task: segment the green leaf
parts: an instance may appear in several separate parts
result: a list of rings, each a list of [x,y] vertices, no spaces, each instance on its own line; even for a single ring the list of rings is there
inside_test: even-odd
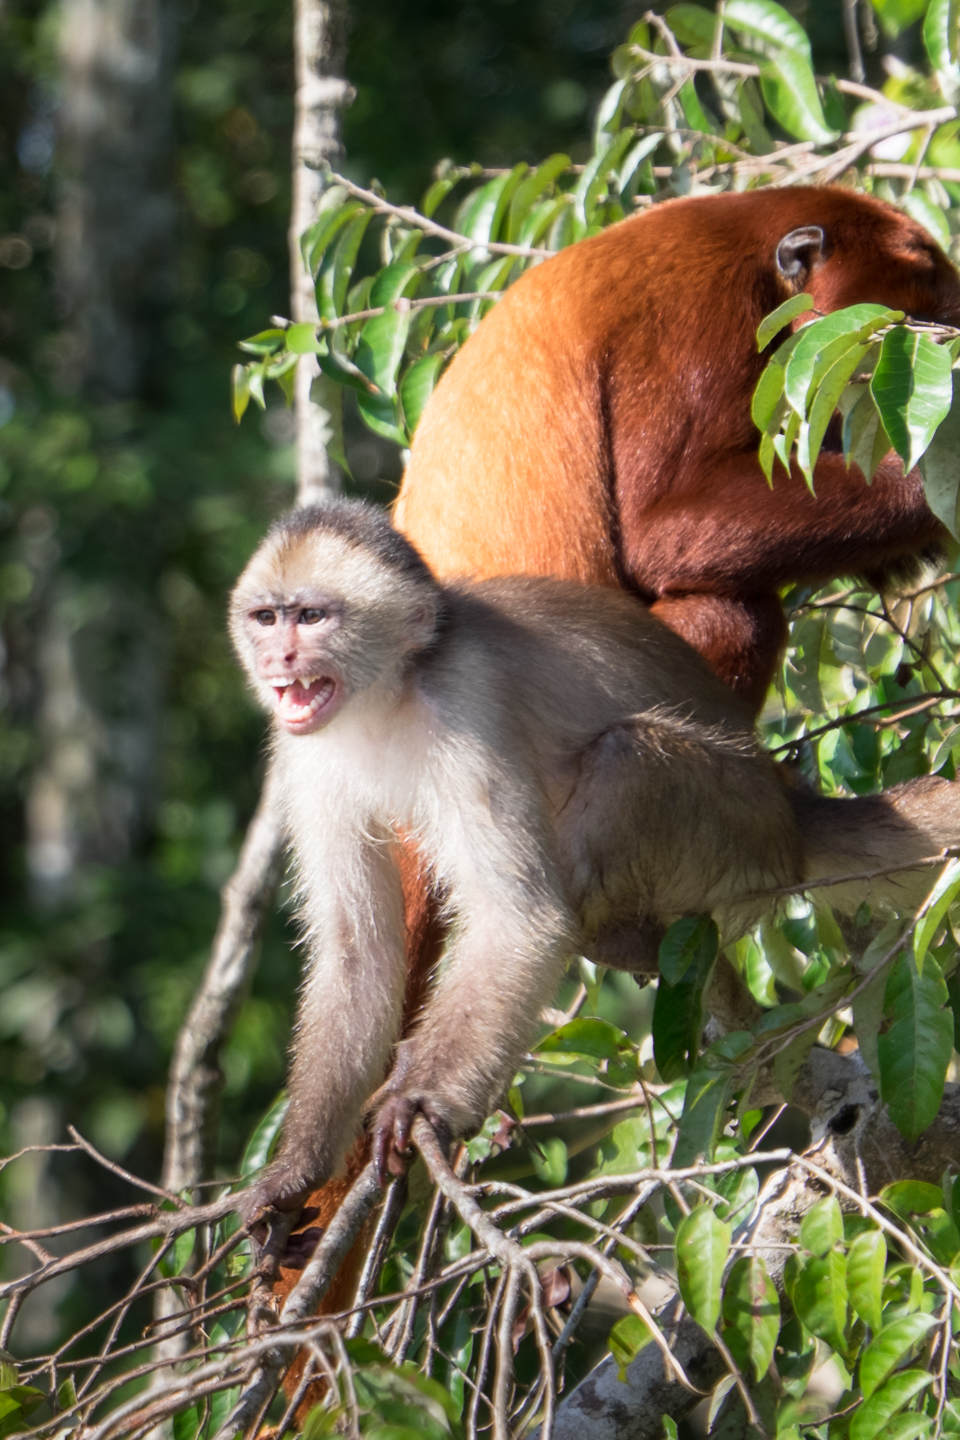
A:
[[[940,1187],[929,1183],[916,1180],[905,1180],[895,1182],[883,1188],[880,1193],[880,1197],[887,1208],[902,1219],[909,1220],[916,1215],[925,1215],[941,1207],[943,1203],[943,1193]]]
[[[753,78],[748,76],[737,85],[736,94],[736,106],[752,152],[758,155],[770,154],[776,146],[764,122],[765,112],[759,89]]]
[[[562,153],[556,153],[543,162],[534,170],[525,176],[517,188],[510,202],[505,233],[506,240],[510,243],[519,243],[517,238],[533,206],[571,164],[570,157]]]
[[[639,139],[623,158],[618,175],[620,194],[624,195],[642,164],[657,148],[664,138],[662,133],[655,132]]]
[[[813,298],[808,292],[790,298],[764,317],[756,333],[758,351],[762,352],[782,330],[795,319],[813,308]]]
[[[730,1245],[730,1227],[719,1220],[710,1206],[699,1206],[681,1221],[676,1234],[677,1274],[681,1297],[688,1311],[708,1334],[714,1334],[720,1312],[720,1294],[722,1277]]]
[[[666,11],[664,19],[681,44],[689,46],[712,46],[716,24],[716,17],[711,11],[701,6],[692,4],[679,4]]]
[[[285,1092],[281,1092],[257,1125],[247,1144],[240,1163],[240,1175],[245,1179],[252,1176],[268,1163],[279,1134],[289,1103],[289,1099]]]
[[[684,917],[669,928],[660,948],[660,962],[662,977],[657,989],[652,1026],[655,1058],[659,1070],[665,1080],[677,1079],[685,1073],[688,1061],[692,1064],[698,1051],[702,1026],[702,1003],[704,990],[717,953],[718,937],[715,923],[707,917]],[[676,978],[676,985],[669,982],[668,975]]]
[[[200,1411],[201,1407],[197,1404],[175,1414],[172,1420],[172,1428],[174,1440],[194,1440],[200,1425]]]
[[[349,198],[345,187],[334,185],[324,191],[319,201],[317,217],[300,238],[300,248],[305,266],[314,276],[326,250],[345,224],[364,207],[359,200]]]
[[[855,994],[852,1003],[854,1026],[860,1052],[878,1086],[881,1082],[878,1037],[881,1024],[883,1020],[887,979],[892,961],[878,968],[859,992]]]
[[[926,913],[914,930],[913,945],[918,971],[922,971],[924,958],[946,912],[960,894],[960,860],[953,859],[948,862],[931,892]]]
[[[859,1372],[859,1381],[865,1400],[870,1397],[887,1378],[910,1350],[924,1338],[936,1323],[933,1316],[917,1312],[892,1321],[882,1329],[868,1345],[861,1358]]]
[[[269,355],[279,349],[284,342],[286,332],[279,328],[272,328],[263,331],[238,343],[238,348],[255,355]]]
[[[870,384],[871,393],[886,431],[906,470],[913,468],[929,444],[937,427],[949,412],[952,400],[951,358],[947,349],[938,345],[926,335],[897,326],[884,337],[881,353]]]
[[[446,358],[442,352],[421,357],[408,367],[400,381],[399,392],[408,434],[412,438],[427,403],[435,387]]]
[[[883,29],[893,38],[918,20],[924,12],[927,0],[872,0],[873,7],[880,19]]]
[[[327,251],[320,266],[316,286],[316,297],[319,315],[323,320],[332,321],[344,313],[344,303],[357,254],[366,229],[372,217],[372,211],[361,209],[345,226],[334,246]]]
[[[923,1389],[933,1381],[934,1376],[917,1368],[897,1373],[882,1387],[861,1404],[854,1414],[850,1426],[850,1440],[873,1440],[884,1428],[898,1411]]]
[[[630,128],[622,131],[610,140],[585,166],[573,194],[573,206],[575,219],[582,235],[594,221],[597,201],[607,186],[607,179],[611,172],[616,170],[635,137],[634,129]]]
[[[507,173],[494,178],[467,196],[459,208],[453,228],[481,246],[497,237],[497,233],[508,204],[528,170],[525,163]]]
[[[893,966],[886,986],[885,1011],[892,1021],[889,1030],[878,1039],[882,1095],[891,1118],[909,1142],[914,1142],[936,1117],[942,1097],[946,1072],[952,1053],[953,1021],[951,1012],[945,1008],[949,996],[936,961],[928,956],[921,975],[913,957],[901,954]]]
[[[722,1306],[725,1339],[735,1359],[743,1369],[752,1364],[757,1382],[765,1375],[772,1359],[780,1327],[780,1308],[777,1293],[763,1261],[759,1256],[745,1256],[733,1265],[724,1287]]]
[[[806,1329],[842,1354],[845,1352],[845,1329],[847,1321],[847,1292],[845,1270],[845,1258],[839,1250],[831,1250],[824,1256],[807,1261],[797,1277],[792,1297],[795,1309]]]
[[[731,1067],[712,1064],[705,1060],[694,1066],[687,1082],[678,1136],[671,1162],[675,1168],[694,1164],[701,1158],[711,1156],[724,1120],[732,1077]]]
[[[317,338],[317,326],[310,322],[292,324],[284,333],[287,351],[296,354],[321,353],[321,343]]]
[[[576,1018],[545,1037],[537,1046],[538,1053],[575,1058],[584,1056],[597,1059],[619,1060],[624,1050],[632,1049],[629,1039],[624,1032],[608,1022],[598,1018]]]
[[[683,917],[670,926],[660,945],[658,957],[660,972],[669,985],[676,986],[686,978],[694,978],[687,973],[694,969],[696,975],[706,978],[716,958],[718,950],[718,932],[715,922],[707,915]]]
[[[406,433],[401,426],[397,403],[394,399],[362,392],[357,393],[357,407],[363,421],[373,432],[393,441],[398,445],[405,446],[407,442]]]
[[[618,1368],[618,1379],[626,1383],[628,1367],[638,1353],[652,1341],[653,1336],[649,1326],[638,1315],[630,1314],[618,1321],[611,1330],[608,1343],[610,1351]]]
[[[926,498],[931,509],[955,538],[960,539],[960,394],[953,390],[950,410],[938,428],[920,462]]]
[[[898,199],[898,206],[926,230],[943,249],[947,250],[951,242],[951,233],[944,211],[923,190],[915,189]]]
[[[772,58],[761,61],[760,85],[765,102],[774,118],[792,135],[801,140],[810,140],[817,144],[826,144],[836,138],[836,133],[827,126],[823,113],[814,75],[808,60],[795,51],[782,49]]]
[[[932,67],[945,72],[958,64],[958,38],[960,34],[960,0],[930,0],[923,26],[924,42]]]
[[[238,364],[233,367],[231,374],[231,399],[232,411],[235,422],[239,424],[248,406],[250,398],[250,390],[248,370],[245,365]]]
[[[809,422],[804,441],[798,445],[798,461],[811,484],[813,472],[827,428],[836,410],[840,397],[854,373],[863,367],[866,346],[855,341],[850,347],[835,360],[821,380],[811,407]]]
[[[395,262],[382,269],[376,276],[369,295],[369,308],[392,305],[393,301],[405,294],[412,293],[415,288],[411,283],[423,273],[418,265],[407,263]]]
[[[799,333],[799,339],[786,364],[785,390],[791,406],[801,415],[806,414],[811,389],[838,356],[837,352],[830,351],[829,357],[824,359],[829,346],[839,341],[841,351],[845,351],[859,336],[864,327],[874,321],[883,321],[893,313],[886,307],[865,303],[834,312],[804,327]]]
[[[842,1214],[835,1196],[829,1196],[814,1204],[802,1219],[800,1231],[800,1243],[816,1257],[823,1257],[836,1244],[842,1240],[844,1234]]]
[[[377,388],[385,398],[392,400],[396,394],[395,377],[403,357],[410,321],[410,310],[398,311],[390,307],[381,315],[369,320],[363,325],[355,357],[356,366]]]
[[[882,1321],[882,1287],[887,1254],[886,1241],[881,1230],[871,1230],[856,1236],[850,1246],[847,1257],[846,1274],[850,1304],[859,1317],[875,1332],[880,1328]]]
[[[736,31],[743,38],[752,37],[768,51],[782,47],[795,52],[809,64],[813,64],[809,38],[800,23],[774,0],[729,0],[724,9],[724,23]]]

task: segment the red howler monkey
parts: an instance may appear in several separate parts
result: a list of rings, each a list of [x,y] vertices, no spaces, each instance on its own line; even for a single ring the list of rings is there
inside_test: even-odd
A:
[[[777,589],[784,584],[862,573],[880,582],[945,535],[926,504],[920,478],[891,453],[869,486],[837,449],[820,454],[813,498],[796,466],[789,477],[778,463],[771,491],[762,473],[749,402],[767,357],[757,353],[755,331],[762,317],[791,295],[807,291],[822,312],[865,301],[883,303],[924,319],[960,324],[960,278],[930,235],[907,215],[873,198],[841,188],[794,188],[668,201],[567,249],[524,275],[493,308],[443,376],[420,421],[394,518],[440,576],[547,575],[631,589],[704,656],[714,670],[758,711],[787,636]]]
[[[717,678],[698,655],[631,596],[534,577],[444,586],[381,512],[353,501],[295,511],[276,524],[240,578],[231,601],[231,633],[254,690],[273,720],[274,766],[285,823],[293,842],[307,958],[289,1082],[290,1099],[279,1156],[242,1198],[246,1218],[299,1205],[312,1185],[334,1177],[398,1046],[407,972],[402,888],[394,857],[401,832],[413,833],[456,923],[444,968],[375,1103],[374,1144],[381,1170],[400,1173],[412,1119],[418,1110],[450,1137],[472,1132],[503,1094],[569,959],[583,953],[604,964],[656,973],[658,938],[679,916],[709,912],[730,941],[772,908],[777,890],[821,875],[902,866],[896,878],[869,886],[870,899],[916,903],[929,886],[931,875],[908,867],[960,838],[960,786],[928,778],[879,797],[834,801],[791,790],[753,736],[750,709]],[[832,894],[840,908],[857,908],[869,887],[851,882]]]

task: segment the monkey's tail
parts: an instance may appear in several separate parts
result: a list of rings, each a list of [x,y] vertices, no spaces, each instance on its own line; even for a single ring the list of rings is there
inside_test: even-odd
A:
[[[805,881],[845,877],[841,883],[824,887],[823,893],[834,908],[850,915],[865,901],[904,913],[920,905],[935,882],[938,867],[916,863],[939,856],[946,848],[960,846],[960,785],[937,777],[923,777],[897,786],[882,794],[848,799],[828,798],[801,790],[790,790],[790,801],[802,836]]]

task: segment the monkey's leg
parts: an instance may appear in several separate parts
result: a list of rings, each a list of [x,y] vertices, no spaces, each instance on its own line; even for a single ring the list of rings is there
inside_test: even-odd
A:
[[[539,828],[519,815],[490,827],[488,811],[464,834],[462,846],[451,846],[459,855],[460,873],[448,879],[457,923],[456,936],[438,983],[412,1036],[401,1044],[393,1074],[374,1101],[379,1104],[373,1140],[382,1169],[399,1168],[398,1153],[405,1150],[412,1118],[419,1109],[435,1126],[453,1136],[467,1133],[482,1121],[506,1087],[535,1029],[541,1004],[553,994],[571,950],[572,921],[552,870],[550,836],[533,836]],[[494,851],[475,858],[470,852],[475,843]]]
[[[334,1175],[357,1130],[366,1099],[382,1077],[399,1030],[406,972],[401,884],[390,844],[371,841],[356,844],[328,835],[323,864],[341,870],[310,890],[308,875],[312,857],[300,853],[309,957],[296,1027],[289,1083],[290,1100],[279,1157],[244,1197],[243,1212],[248,1220],[267,1207],[298,1208],[311,1186]]]
[[[755,893],[799,881],[802,871],[800,836],[784,783],[773,762],[744,734],[723,735],[669,715],[636,718],[608,730],[581,753],[578,780],[557,817],[558,844],[568,893],[580,923],[585,955],[607,951],[627,953],[632,939],[689,914],[713,913],[722,932],[731,939],[751,926],[771,903]]]

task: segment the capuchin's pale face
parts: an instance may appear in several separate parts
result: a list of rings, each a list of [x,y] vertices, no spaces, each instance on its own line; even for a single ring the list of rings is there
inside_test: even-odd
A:
[[[398,599],[396,582],[386,569],[370,565],[370,556],[322,532],[301,537],[281,534],[261,547],[239,580],[231,600],[230,627],[236,648],[257,694],[279,728],[291,735],[306,735],[322,729],[338,715],[351,696],[379,682],[395,679],[412,644],[420,642],[423,624],[403,624],[411,607]],[[431,628],[432,607],[425,626]]]

